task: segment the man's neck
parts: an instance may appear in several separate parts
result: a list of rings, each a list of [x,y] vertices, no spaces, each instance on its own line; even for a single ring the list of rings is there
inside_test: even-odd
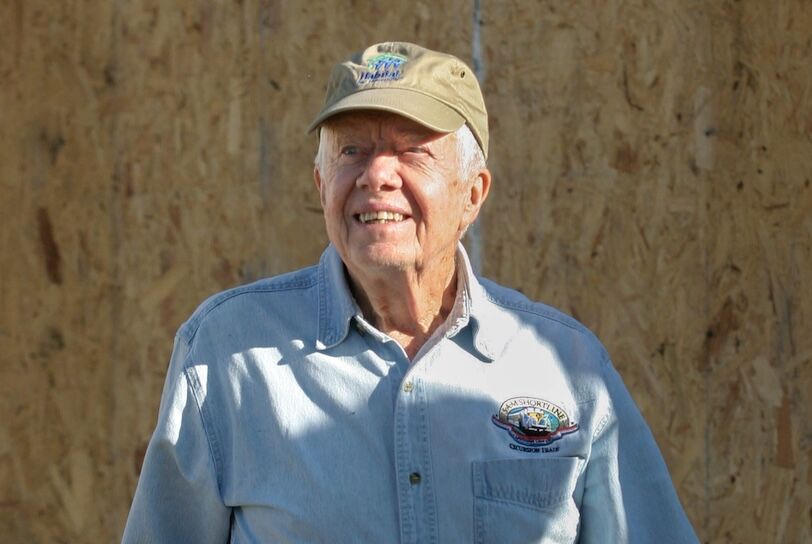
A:
[[[349,281],[352,292],[364,315],[374,326],[400,343],[411,360],[430,337],[444,322],[454,305],[457,289],[457,272],[454,257],[442,269],[430,271],[389,271],[383,274],[361,276],[349,272]]]

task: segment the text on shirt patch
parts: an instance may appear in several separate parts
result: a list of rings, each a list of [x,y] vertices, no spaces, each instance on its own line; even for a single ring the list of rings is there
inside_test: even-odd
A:
[[[510,443],[509,448],[527,452],[554,452],[559,450],[557,446],[549,447],[549,445],[565,436],[578,430],[578,424],[571,421],[569,415],[560,407],[548,401],[530,397],[514,397],[503,402],[500,407],[498,413],[492,416],[493,423],[507,432],[516,444]]]

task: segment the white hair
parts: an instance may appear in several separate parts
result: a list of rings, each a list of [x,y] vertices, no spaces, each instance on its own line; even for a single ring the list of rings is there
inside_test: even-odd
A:
[[[458,173],[461,179],[466,181],[470,181],[478,171],[486,167],[486,161],[481,147],[467,124],[464,124],[453,133],[457,143]],[[322,125],[319,130],[319,143],[316,155],[314,161],[316,167],[322,172],[325,165],[326,149],[324,133],[329,129],[329,125]]]
[[[486,161],[481,147],[467,124],[463,124],[455,133],[458,149],[458,171],[462,179],[469,180],[479,171],[486,167]]]

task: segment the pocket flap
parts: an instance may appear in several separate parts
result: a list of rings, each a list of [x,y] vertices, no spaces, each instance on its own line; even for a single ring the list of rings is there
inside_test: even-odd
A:
[[[557,458],[478,461],[472,462],[474,493],[475,497],[495,499],[530,505],[540,508],[546,508],[567,500],[572,496],[581,460],[577,457],[562,457]]]

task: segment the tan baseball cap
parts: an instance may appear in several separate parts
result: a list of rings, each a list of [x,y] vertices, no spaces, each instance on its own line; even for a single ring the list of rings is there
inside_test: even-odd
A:
[[[331,74],[323,108],[308,128],[308,132],[315,130],[329,118],[340,113],[356,110],[380,110],[402,115],[438,132],[454,132],[466,122],[476,138],[486,158],[488,153],[488,130],[487,113],[481,91],[474,73],[467,65],[455,56],[433,51],[407,42],[387,42],[374,45],[353,55],[350,59],[335,66]]]

